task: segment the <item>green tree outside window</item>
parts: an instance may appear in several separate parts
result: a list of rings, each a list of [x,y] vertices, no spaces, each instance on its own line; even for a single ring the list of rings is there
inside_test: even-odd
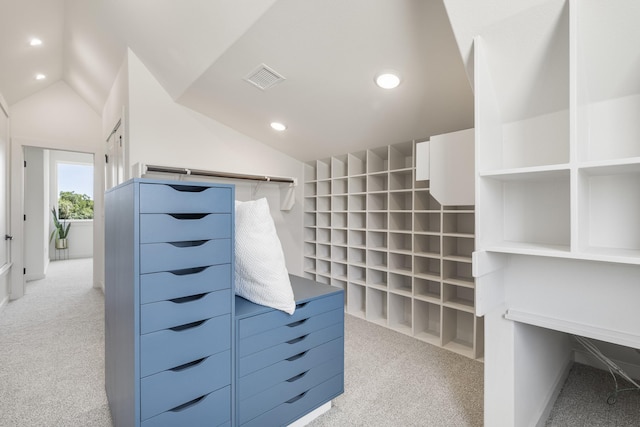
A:
[[[93,219],[94,213],[94,203],[87,194],[77,194],[73,191],[61,191],[60,194],[58,203],[59,217],[61,219]]]

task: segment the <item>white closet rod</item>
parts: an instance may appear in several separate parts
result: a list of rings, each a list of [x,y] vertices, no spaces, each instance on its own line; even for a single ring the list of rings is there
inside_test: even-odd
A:
[[[243,174],[223,172],[202,170],[152,165],[144,165],[145,173],[152,172],[168,173],[195,176],[201,176],[221,178],[232,179],[250,180],[264,182],[285,183],[297,185],[297,181],[295,178],[287,177],[278,177],[258,175]]]

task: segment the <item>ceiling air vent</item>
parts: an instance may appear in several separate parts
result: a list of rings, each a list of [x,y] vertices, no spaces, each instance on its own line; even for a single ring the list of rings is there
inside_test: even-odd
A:
[[[262,63],[258,68],[251,72],[244,80],[252,84],[260,89],[265,90],[286,79],[284,77],[269,67]]]

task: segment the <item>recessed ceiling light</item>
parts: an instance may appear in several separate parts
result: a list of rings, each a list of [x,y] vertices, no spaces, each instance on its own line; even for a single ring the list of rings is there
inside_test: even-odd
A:
[[[272,129],[276,130],[277,131],[283,131],[287,129],[287,126],[282,123],[278,122],[272,122],[270,125]]]
[[[38,38],[32,38],[30,41],[30,45],[33,46],[38,46],[42,45],[42,40]]]
[[[400,78],[397,74],[390,72],[384,72],[377,75],[375,79],[376,84],[380,87],[386,89],[392,89],[397,87],[400,83]]]
[[[43,80],[47,77],[43,74],[36,74],[35,79],[38,80]]]

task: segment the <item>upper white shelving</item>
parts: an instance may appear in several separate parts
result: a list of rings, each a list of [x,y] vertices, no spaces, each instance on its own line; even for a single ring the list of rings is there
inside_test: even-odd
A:
[[[477,171],[478,181],[476,190],[485,214],[478,215],[480,226],[478,247],[488,251],[640,264],[640,169],[640,59],[639,28],[635,17],[640,16],[640,2],[629,0],[606,2],[595,0],[566,1],[552,0],[494,27],[475,42],[475,63]]]

